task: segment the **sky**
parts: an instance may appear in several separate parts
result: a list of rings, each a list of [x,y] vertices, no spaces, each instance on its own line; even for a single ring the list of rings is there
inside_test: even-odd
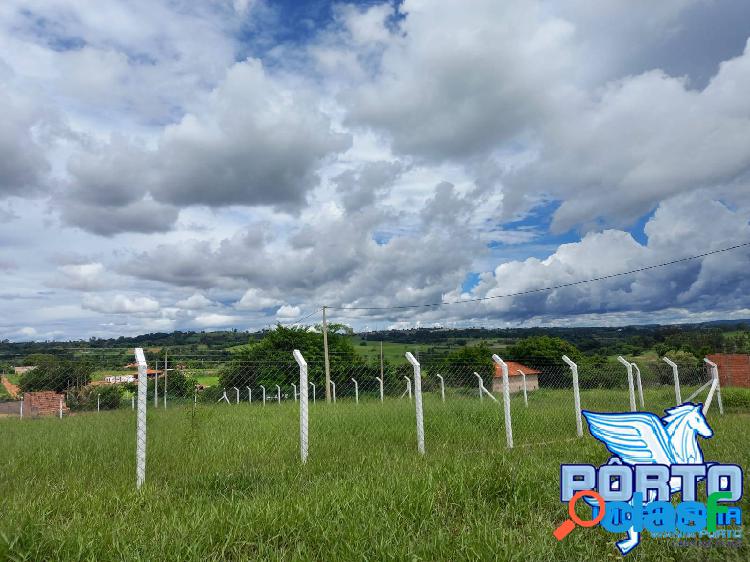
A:
[[[745,248],[611,280],[527,295],[439,307],[348,311],[492,297],[603,276],[750,241],[750,9],[744,0],[616,0],[594,3],[577,0],[418,0],[358,2],[231,0],[3,0],[0,11],[0,338],[13,341],[103,338],[177,330],[259,329],[296,320],[327,304],[330,319],[363,330],[412,327],[612,325],[750,318],[750,249]]]

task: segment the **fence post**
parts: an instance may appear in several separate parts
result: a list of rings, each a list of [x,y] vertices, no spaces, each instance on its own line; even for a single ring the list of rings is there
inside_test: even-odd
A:
[[[157,408],[158,406],[158,359],[155,360],[154,385],[154,407]]]
[[[100,394],[97,394],[97,413],[101,412],[100,411]]]
[[[513,448],[513,441],[510,405],[510,397],[508,371],[507,364],[497,355],[493,353],[492,358],[495,363],[501,367],[503,384],[503,398],[504,416],[506,435],[506,441],[508,448]]]
[[[297,387],[294,383],[290,383],[293,388],[293,393],[294,401],[297,402]]]
[[[310,382],[309,385],[312,386],[313,392],[313,401],[315,404],[316,400],[316,386],[314,383]]]
[[[278,404],[281,404],[281,396],[280,387],[277,383],[277,385],[275,385],[277,389],[277,400]]]
[[[381,404],[384,400],[384,391],[383,378],[381,377],[374,377],[379,381],[380,389],[380,396]]]
[[[306,463],[308,456],[308,368],[305,360],[299,350],[294,350],[293,355],[299,367],[300,375],[300,381],[299,379],[300,389],[299,401],[300,407],[300,447],[301,463]]]
[[[358,405],[358,384],[356,380],[352,376],[351,380],[354,382],[355,388],[355,401]]]
[[[333,402],[335,405],[336,401],[336,386],[334,381],[330,379],[329,384],[331,385],[332,391],[332,396]]]
[[[412,399],[412,389],[411,380],[408,376],[404,376],[407,382],[407,390],[404,392],[408,393],[408,396],[410,402]],[[403,393],[402,396],[403,398]]]
[[[414,388],[416,411],[416,420],[417,432],[418,450],[420,454],[425,454],[424,431],[423,410],[421,388],[421,368],[419,363],[409,351],[405,355],[406,358],[413,367],[414,373]],[[411,390],[411,382],[409,387]]]
[[[708,411],[714,391],[715,388],[720,415],[723,415],[723,405],[721,397],[720,381],[719,377],[718,366],[707,358],[704,358],[704,362],[710,366],[712,373],[713,383],[704,407],[704,414]]]
[[[680,384],[678,370],[677,366],[672,360],[665,356],[661,358],[664,362],[671,366],[673,373],[674,387],[675,391],[676,403],[679,406],[682,402]]]
[[[264,386],[262,385],[260,385],[260,386],[262,390],[262,405],[265,406],[266,400],[266,391]]]
[[[20,419],[23,419],[23,405],[24,407],[23,397],[20,403],[20,407],[19,411]]]
[[[639,400],[642,411],[645,408],[643,395],[641,374],[640,370],[636,363],[632,362],[631,364],[633,369],[635,370],[636,376],[636,382],[638,390]]]
[[[168,355],[165,349],[164,368],[164,375],[163,398],[163,408],[166,409],[167,407],[167,394],[168,372]]]
[[[240,389],[237,387],[232,387],[235,389],[236,393],[236,404],[239,404],[240,402]]]
[[[579,381],[577,364],[570,359],[567,355],[563,355],[562,359],[570,368],[572,373],[574,396],[574,402],[576,414],[576,428],[578,437],[583,437],[582,424],[582,419],[580,399]]]
[[[617,360],[625,366],[627,371],[629,392],[630,408],[632,412],[636,412],[636,407],[634,385],[632,368],[632,364],[625,359],[621,356],[618,356]]]
[[[443,377],[439,374],[435,375],[440,379],[441,391],[441,398],[442,402],[445,402],[445,394],[444,381]]]
[[[478,380],[479,390],[479,395],[480,403],[483,399],[483,382],[481,376],[476,372],[474,372],[475,378],[476,376]]]
[[[246,387],[248,391],[248,402],[251,403],[252,403],[252,392],[251,387],[247,386]]]
[[[138,399],[137,422],[136,467],[136,481],[137,489],[140,489],[145,481],[146,457],[146,424],[147,394],[147,366],[142,348],[135,348],[135,356],[138,367]]]
[[[528,407],[527,389],[526,376],[524,372],[520,369],[516,370],[522,377],[523,390],[525,407]]]
[[[60,398],[59,405],[59,417],[62,421],[63,415],[63,398]]]

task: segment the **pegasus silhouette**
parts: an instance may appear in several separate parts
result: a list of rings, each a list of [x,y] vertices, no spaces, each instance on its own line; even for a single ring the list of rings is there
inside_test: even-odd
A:
[[[625,413],[598,413],[587,411],[582,412],[587,421],[591,435],[603,443],[613,456],[609,459],[608,464],[660,464],[664,465],[683,464],[704,464],[704,458],[696,434],[707,439],[714,435],[706,419],[701,405],[688,402],[666,410],[663,419],[652,413],[645,412]],[[631,528],[626,539],[617,542],[617,547],[623,555],[627,554],[640,543],[640,533]],[[671,495],[681,490],[681,478],[674,477],[669,482]],[[645,502],[653,501],[655,495],[650,492]]]

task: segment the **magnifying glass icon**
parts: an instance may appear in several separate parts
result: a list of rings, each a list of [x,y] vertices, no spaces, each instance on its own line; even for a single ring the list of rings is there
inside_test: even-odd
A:
[[[582,490],[575,493],[569,501],[568,506],[569,519],[568,519],[554,530],[553,534],[559,542],[563,539],[578,525],[585,528],[592,527],[600,523],[605,514],[606,505],[604,500],[600,494],[592,490]],[[581,519],[575,512],[575,505],[578,500],[586,496],[597,499],[599,512],[594,519],[586,521]]]

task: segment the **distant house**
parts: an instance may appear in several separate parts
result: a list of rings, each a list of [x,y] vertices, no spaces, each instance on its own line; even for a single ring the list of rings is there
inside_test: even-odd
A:
[[[509,389],[511,393],[523,391],[523,377],[519,371],[522,371],[526,377],[526,385],[527,391],[532,391],[539,388],[539,384],[538,377],[541,372],[535,369],[526,366],[517,362],[510,361],[506,361],[508,368]],[[503,390],[502,371],[499,365],[495,364],[495,372],[493,378],[492,391],[501,394]]]
[[[721,386],[730,386],[750,388],[750,355],[744,354],[713,354],[706,357],[716,364],[718,368],[720,382]]]
[[[18,367],[14,367],[14,371],[16,375],[21,375],[32,370],[36,369],[36,366],[22,366]]]

